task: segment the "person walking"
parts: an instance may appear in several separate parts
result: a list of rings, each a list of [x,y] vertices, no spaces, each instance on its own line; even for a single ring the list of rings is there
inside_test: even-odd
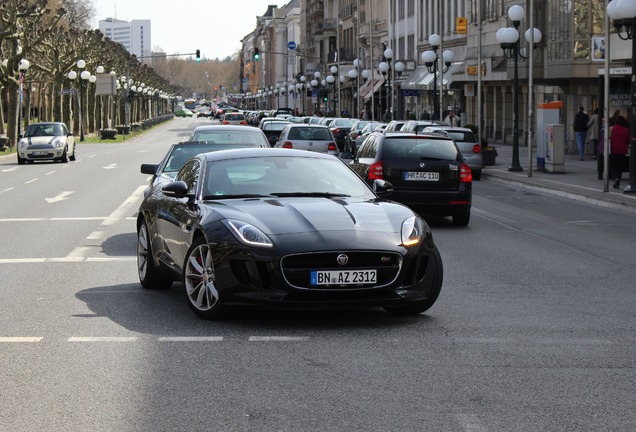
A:
[[[614,180],[613,185],[614,189],[619,189],[623,168],[628,150],[630,139],[630,131],[625,118],[626,117],[620,116],[616,119],[615,125],[611,128],[610,139],[610,152],[608,164],[609,166],[609,177]]]
[[[599,135],[598,108],[595,108],[591,117],[587,124],[587,126],[589,133],[589,140],[592,145],[592,155],[593,159],[597,159],[597,151]]]
[[[573,125],[575,134],[575,140],[577,145],[579,158],[580,161],[584,160],[585,143],[586,141],[588,123],[590,119],[588,115],[584,111],[584,106],[579,106],[577,114],[575,116]]]
[[[444,122],[448,124],[453,127],[457,127],[459,124],[459,120],[455,114],[454,111],[449,111],[448,115],[445,117]]]

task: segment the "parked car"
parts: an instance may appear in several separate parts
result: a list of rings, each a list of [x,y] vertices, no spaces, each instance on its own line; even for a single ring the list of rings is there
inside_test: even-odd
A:
[[[26,128],[18,143],[17,150],[17,160],[18,164],[22,164],[39,160],[52,160],[66,163],[70,160],[75,161],[77,156],[76,143],[73,135],[68,129],[65,123],[59,122],[42,122],[40,123],[32,123]]]
[[[284,128],[291,123],[284,120],[278,119],[271,119],[273,120],[261,121],[261,129],[266,136],[269,142],[272,147],[276,144],[281,133]]]
[[[357,150],[364,140],[364,139],[378,128],[382,126],[386,127],[385,123],[373,121],[369,121],[369,122],[363,129],[356,139],[355,139],[353,148],[351,150],[352,153],[355,154]]]
[[[198,126],[194,129],[188,141],[202,141],[219,146],[231,146],[236,145],[254,147],[264,147],[268,146],[267,138],[263,132],[257,128],[246,127],[238,125],[209,125]]]
[[[346,118],[336,118],[328,125],[333,135],[336,140],[337,145],[340,151],[344,151],[346,143],[346,136],[351,130],[352,125],[355,123],[356,119]]]
[[[352,125],[350,131],[346,136],[346,141],[345,146],[347,150],[351,151],[355,151],[355,141],[358,136],[360,136],[364,128],[371,121],[367,120],[356,120]]]
[[[225,125],[247,125],[247,121],[244,114],[240,112],[233,112],[229,113],[225,113],[223,116],[221,124]]]
[[[208,106],[203,106],[196,109],[196,116],[197,118],[201,117],[205,117],[209,118],[213,116],[212,111],[210,107]]]
[[[483,156],[481,146],[477,139],[477,137],[471,129],[462,127],[454,127],[442,125],[431,125],[422,130],[425,132],[445,132],[454,140],[461,152],[466,162],[470,166],[474,180],[480,180],[483,166]]]
[[[175,117],[193,117],[193,115],[194,115],[192,111],[184,107],[181,107],[174,111],[174,113],[173,113]]]
[[[418,133],[423,131],[426,127],[433,126],[440,124],[440,123],[436,121],[426,120],[410,120],[403,125],[401,129],[402,132],[414,132]]]
[[[395,132],[374,132],[365,139],[351,162],[351,166],[369,185],[378,180],[388,180],[394,188],[390,198],[408,206],[421,215],[452,216],[453,224],[459,226],[469,225],[472,199],[472,176],[470,168],[464,161],[462,154],[453,140],[441,134],[419,134]]]
[[[329,128],[325,126],[317,125],[310,125],[301,123],[299,124],[289,124],[282,131],[274,147],[281,148],[298,149],[336,155],[338,154],[338,149],[334,138]]]
[[[225,318],[238,308],[254,307],[290,308],[381,307],[394,314],[418,314],[427,310],[434,304],[441,290],[443,278],[443,261],[426,222],[406,206],[381,199],[380,195],[389,193],[391,185],[380,179],[370,188],[338,158],[314,152],[282,149],[240,149],[201,154],[187,162],[172,182],[154,186],[139,207],[137,222],[137,267],[140,284],[147,289],[168,288],[174,280],[182,282],[184,298],[194,313],[202,319]]]
[[[385,132],[394,132],[401,131],[402,127],[407,123],[407,120],[391,120],[387,125],[385,129]]]

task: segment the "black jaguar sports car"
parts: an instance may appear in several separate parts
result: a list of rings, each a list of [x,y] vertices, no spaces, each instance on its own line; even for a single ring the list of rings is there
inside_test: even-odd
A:
[[[137,264],[141,285],[148,289],[168,287],[175,281],[182,282],[189,305],[199,317],[207,319],[221,318],[241,307],[326,308],[381,307],[396,314],[418,314],[432,307],[440,292],[443,278],[442,260],[427,223],[406,206],[380,198],[391,191],[391,184],[379,179],[370,188],[343,162],[334,156],[291,149],[236,149],[200,154],[187,162],[171,182],[155,185],[140,206],[137,223]]]

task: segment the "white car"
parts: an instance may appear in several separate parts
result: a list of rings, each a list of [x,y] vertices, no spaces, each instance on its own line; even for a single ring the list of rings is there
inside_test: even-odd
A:
[[[76,160],[76,146],[73,134],[68,129],[65,123],[59,122],[44,122],[40,123],[35,123],[28,126],[18,143],[17,154],[18,165],[38,160],[51,160],[65,163]]]

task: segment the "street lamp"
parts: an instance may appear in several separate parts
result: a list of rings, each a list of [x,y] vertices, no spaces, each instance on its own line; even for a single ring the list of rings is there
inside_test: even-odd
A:
[[[512,5],[508,11],[508,16],[514,26],[499,29],[496,34],[496,38],[507,57],[514,59],[513,105],[513,149],[511,166],[509,167],[509,171],[523,171],[519,159],[519,113],[518,62],[518,57],[526,58],[520,53],[519,28],[520,23],[525,14],[524,8],[518,5]],[[533,29],[532,33],[529,28],[525,35],[526,40],[538,44],[541,39],[541,32],[537,29]]]
[[[422,53],[421,58],[427,68],[428,72],[433,74],[433,107],[432,111],[434,119],[436,111],[439,106],[437,92],[437,78],[439,58],[437,51],[441,43],[441,37],[437,34],[431,34],[429,37],[429,42],[431,46],[431,50],[428,50]],[[442,60],[444,65],[441,69],[442,73],[447,72],[454,58],[454,52],[447,50],[442,53]],[[437,119],[442,120],[441,108]],[[440,89],[443,89],[443,82],[440,82]]]
[[[392,79],[392,74],[391,61],[393,57],[393,49],[388,48],[383,51],[383,61],[379,65],[379,69],[386,81],[388,75],[388,80],[386,85],[389,88],[385,90],[387,109],[388,116],[388,120],[391,120],[393,118],[392,103],[393,94]]]
[[[18,133],[18,137],[20,137],[23,118],[23,84],[27,71],[30,66],[30,62],[25,59],[21,59],[18,65],[19,75],[19,110]]]
[[[629,115],[630,129],[629,162],[629,185],[624,189],[624,193],[636,193],[636,93],[636,85],[635,81],[636,77],[636,72],[634,69],[634,63],[636,60],[636,44],[633,38],[633,32],[636,27],[636,2],[625,0],[611,0],[607,6],[607,14],[613,22],[619,36],[623,40],[632,40],[632,54],[631,58],[632,72],[632,77],[630,86],[631,100],[631,114]]]

